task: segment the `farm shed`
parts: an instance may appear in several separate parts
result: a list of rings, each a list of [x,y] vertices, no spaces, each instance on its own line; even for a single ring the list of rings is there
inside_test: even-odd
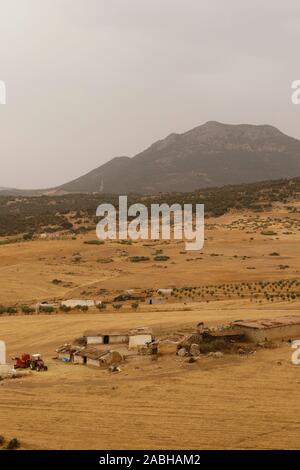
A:
[[[113,364],[118,364],[123,361],[123,357],[118,351],[104,350],[99,350],[95,348],[89,347],[77,353],[76,352],[76,357],[80,357],[84,360],[81,363],[89,365],[96,367],[108,367]]]
[[[160,305],[165,303],[165,300],[162,298],[155,297],[151,297],[146,299],[146,303],[149,305]]]
[[[72,362],[74,357],[74,355],[77,351],[78,350],[69,344],[66,344],[56,349],[56,351],[58,355],[58,359],[64,362]]]
[[[100,351],[96,349],[95,350],[91,350],[86,352],[85,355],[86,360],[86,364],[89,365],[97,367],[100,367],[100,360],[101,356],[106,354],[109,352],[107,351]]]
[[[238,321],[233,323],[234,327],[239,329],[245,336],[246,339],[252,342],[260,342],[276,340],[282,339],[281,340],[300,337],[300,315],[296,316],[288,316],[269,319],[261,319],[245,321]]]
[[[89,330],[84,332],[83,336],[85,337],[87,345],[95,344],[120,344],[129,342],[129,332],[120,330],[118,331],[101,331]]]
[[[74,354],[74,364],[87,364],[88,358],[89,358],[91,363],[99,354],[101,354],[108,352],[106,351],[101,351],[98,349],[94,347],[90,346],[87,346],[77,350]]]
[[[152,336],[152,332],[150,329],[146,328],[137,328],[139,329],[131,330],[129,333],[129,349],[133,349],[142,346],[146,345],[148,343],[152,342],[153,337]]]

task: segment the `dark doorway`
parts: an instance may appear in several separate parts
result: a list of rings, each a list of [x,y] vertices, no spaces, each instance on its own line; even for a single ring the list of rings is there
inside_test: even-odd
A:
[[[103,338],[103,344],[109,344],[109,336],[107,335],[106,334]]]

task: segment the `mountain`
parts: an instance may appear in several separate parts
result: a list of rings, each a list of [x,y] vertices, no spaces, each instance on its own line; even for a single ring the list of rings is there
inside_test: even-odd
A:
[[[141,153],[132,158],[124,157],[115,158],[89,173],[58,188],[67,192],[105,192],[122,194],[130,192],[153,193],[170,191],[191,191],[198,188],[244,183],[300,176],[300,141],[284,134],[274,127],[267,125],[230,125],[211,121],[182,134],[172,134],[164,139],[157,142]]]
[[[126,157],[117,157],[83,176],[56,188],[44,191],[44,194],[59,194],[79,192],[88,193],[97,192],[123,194],[131,192],[137,192],[143,194],[152,194],[160,192],[184,192],[202,188],[254,182],[300,176],[300,141],[284,134],[274,127],[267,125],[231,125],[210,121],[187,132],[180,134],[173,133],[164,139],[157,142],[144,151],[132,158]]]

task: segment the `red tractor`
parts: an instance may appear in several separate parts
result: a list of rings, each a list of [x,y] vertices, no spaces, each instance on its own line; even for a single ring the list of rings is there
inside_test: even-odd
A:
[[[16,369],[23,369],[30,368],[31,370],[42,371],[47,371],[48,369],[43,360],[39,354],[35,354],[31,356],[30,354],[25,353],[20,357],[16,357],[14,358],[15,362],[14,367]]]
[[[21,357],[16,357],[12,358],[15,360],[14,368],[17,369],[22,369],[29,368],[30,366],[31,356],[28,354],[24,353]]]

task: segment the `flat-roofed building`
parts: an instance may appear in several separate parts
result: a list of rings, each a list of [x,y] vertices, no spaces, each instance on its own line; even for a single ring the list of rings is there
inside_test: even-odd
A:
[[[233,322],[233,326],[244,334],[246,339],[253,342],[260,342],[276,340],[282,340],[300,337],[300,315],[293,315],[267,319],[262,319],[239,321]]]

